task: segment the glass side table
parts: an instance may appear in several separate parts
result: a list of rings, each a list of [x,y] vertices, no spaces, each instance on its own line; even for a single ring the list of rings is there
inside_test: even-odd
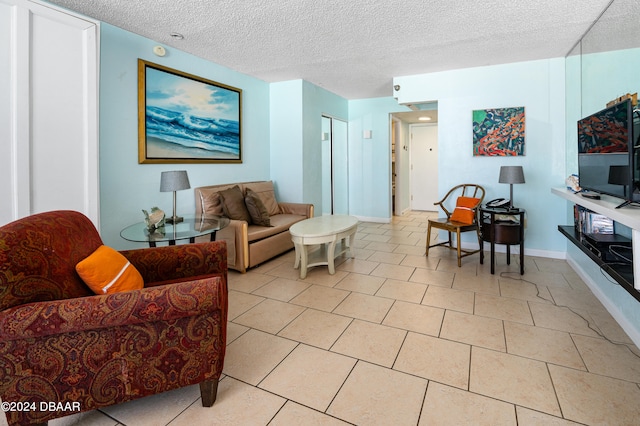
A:
[[[122,230],[120,236],[126,240],[136,242],[148,243],[150,247],[156,247],[156,243],[162,242],[166,242],[170,245],[175,245],[176,241],[188,239],[190,243],[194,243],[196,237],[211,235],[210,240],[215,241],[217,231],[226,227],[229,223],[229,218],[220,216],[199,217],[191,216],[186,216],[183,222],[175,224],[165,224],[164,228],[150,233],[145,222],[140,222],[127,227]]]

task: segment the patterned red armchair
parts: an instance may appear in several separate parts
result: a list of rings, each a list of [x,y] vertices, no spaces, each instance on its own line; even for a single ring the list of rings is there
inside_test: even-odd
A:
[[[211,406],[215,400],[218,380],[222,372],[226,345],[227,293],[226,247],[224,242],[215,242],[120,251],[144,277],[144,289],[105,295],[94,295],[75,272],[75,265],[95,251],[103,242],[90,220],[80,213],[69,211],[57,211],[33,215],[0,227],[0,395],[9,425],[43,423],[53,418],[116,404],[188,385],[200,384],[203,406]]]

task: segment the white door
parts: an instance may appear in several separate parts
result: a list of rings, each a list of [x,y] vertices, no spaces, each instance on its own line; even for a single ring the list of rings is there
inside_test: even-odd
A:
[[[428,125],[414,125],[410,126],[411,139],[410,148],[411,210],[433,211],[437,210],[433,203],[439,201],[438,192],[438,128],[436,124]]]
[[[30,214],[57,209],[77,210],[85,214],[98,226],[99,217],[97,80],[98,70],[98,32],[96,23],[38,4],[17,0],[0,0],[0,62],[4,63],[0,68],[0,134],[5,142],[0,145],[0,164],[2,184],[0,210],[0,225]]]

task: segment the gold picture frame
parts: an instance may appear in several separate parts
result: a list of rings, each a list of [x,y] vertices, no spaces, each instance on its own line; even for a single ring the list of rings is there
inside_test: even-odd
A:
[[[138,159],[140,164],[161,163],[242,163],[242,151],[241,124],[242,90],[160,65],[138,59]]]

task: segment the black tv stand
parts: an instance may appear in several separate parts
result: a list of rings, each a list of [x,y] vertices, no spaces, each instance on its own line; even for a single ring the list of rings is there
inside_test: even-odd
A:
[[[620,209],[618,208],[626,207],[628,205],[632,204],[632,201],[628,201],[628,200],[619,205],[614,208],[616,209]]]
[[[631,205],[636,206],[640,206],[640,204],[638,201],[634,201],[628,200],[615,207],[615,209],[617,209]]]

